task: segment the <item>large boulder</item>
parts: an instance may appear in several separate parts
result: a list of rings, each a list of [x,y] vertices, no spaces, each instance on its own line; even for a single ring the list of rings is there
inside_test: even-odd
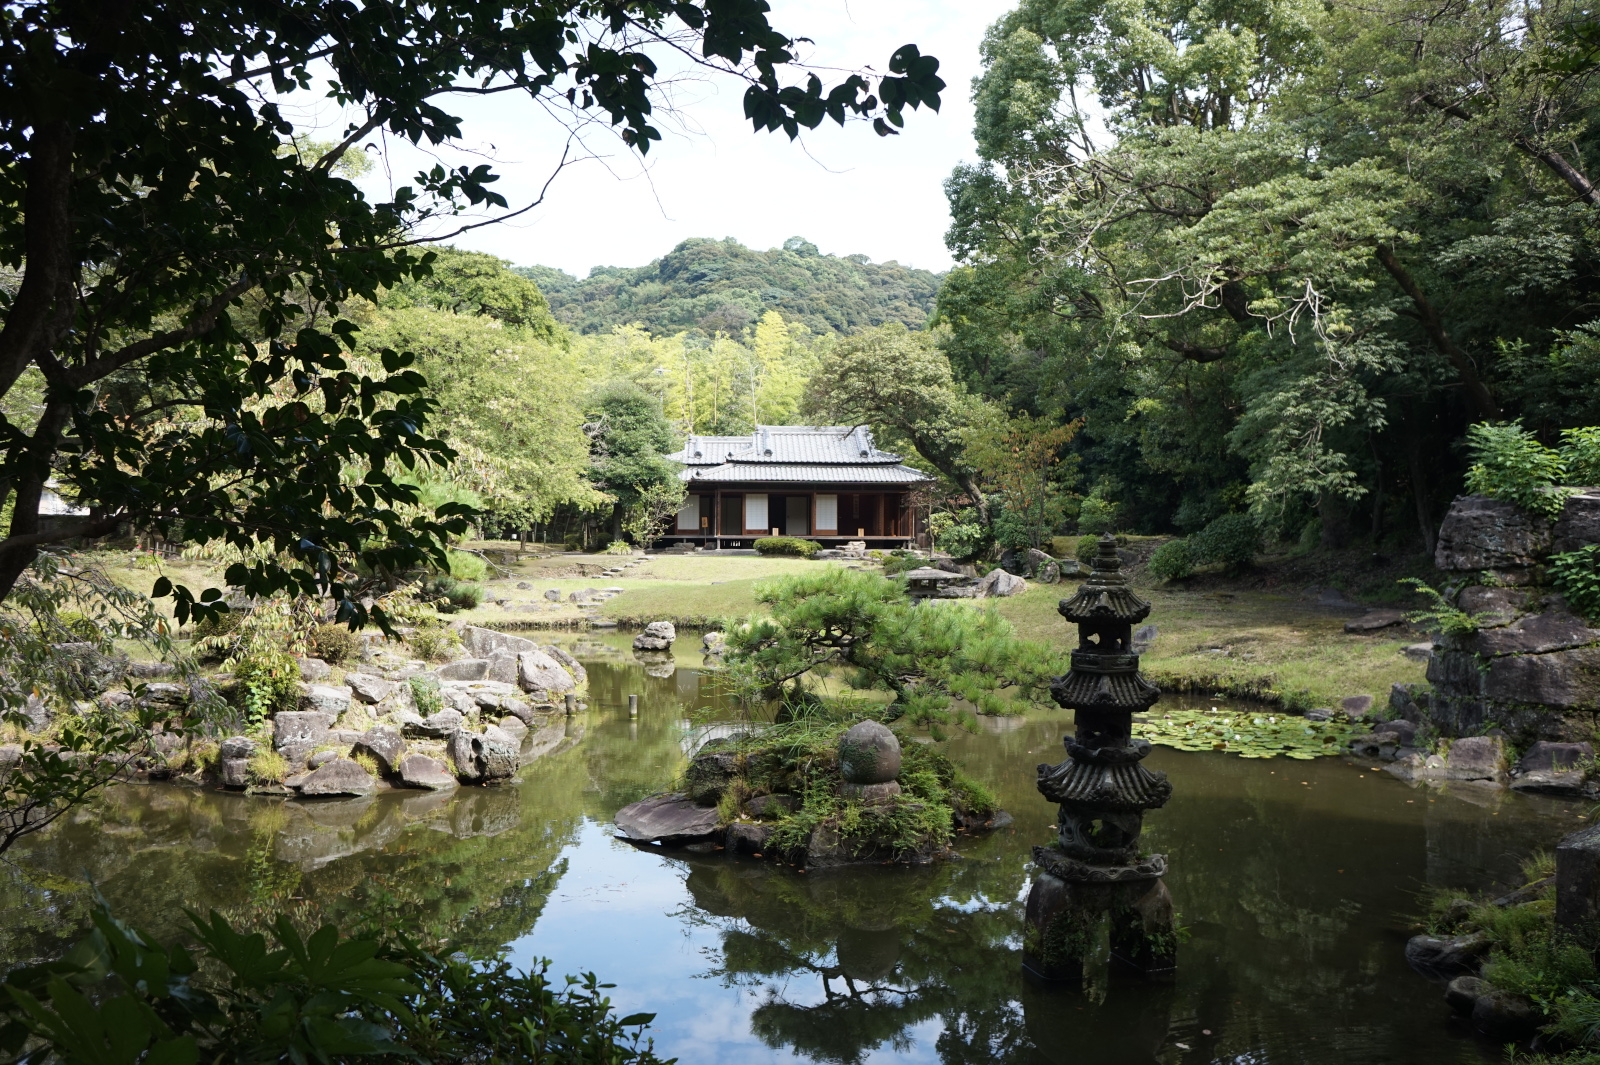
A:
[[[585,667],[571,654],[563,648],[555,645],[544,645],[538,648],[568,671],[579,688],[586,687],[587,683],[587,673]]]
[[[458,781],[442,761],[420,753],[411,753],[401,758],[396,768],[400,781],[409,787],[440,791],[458,787]]]
[[[895,780],[900,773],[902,758],[900,744],[893,732],[880,722],[867,720],[853,725],[839,740],[839,759],[841,773],[846,783],[861,785],[883,784]]]
[[[353,672],[346,676],[345,681],[357,700],[367,705],[378,705],[393,695],[399,686],[393,682],[360,672]]]
[[[726,741],[712,740],[695,755],[684,771],[685,788],[691,799],[703,806],[716,806],[729,785],[738,774],[741,760],[736,752],[721,748]]]
[[[1571,496],[1565,501],[1563,513],[1552,528],[1551,553],[1563,553],[1577,550],[1589,545],[1600,543],[1600,489],[1588,489]]]
[[[1414,970],[1425,976],[1436,979],[1446,979],[1477,972],[1492,945],[1488,936],[1480,931],[1468,934],[1450,937],[1419,935],[1410,939],[1405,948],[1405,958]]]
[[[1446,758],[1446,779],[1464,781],[1484,781],[1502,783],[1506,780],[1505,751],[1503,740],[1497,736],[1476,736],[1457,739],[1451,745]]]
[[[307,683],[314,684],[327,680],[332,675],[332,667],[322,658],[306,656],[298,659],[298,665],[301,679]]]
[[[281,749],[293,745],[307,744],[314,746],[324,743],[337,714],[320,710],[280,711],[274,718],[274,746]]]
[[[361,734],[352,745],[352,752],[356,754],[368,754],[373,758],[384,776],[393,776],[406,750],[406,744],[399,731],[391,727],[379,725],[372,728]]]
[[[716,808],[702,806],[686,795],[673,793],[650,797],[625,807],[616,814],[615,823],[621,835],[630,840],[671,845],[683,845],[707,841],[721,833],[719,813]]]
[[[493,651],[505,650],[516,654],[537,649],[538,645],[528,639],[477,626],[465,626],[460,631],[460,637],[463,645],[469,654],[478,658],[488,658]]]
[[[1023,592],[1028,587],[1025,580],[1002,569],[994,569],[978,581],[975,594],[975,598],[1009,597]]]
[[[436,673],[441,680],[453,680],[468,681],[485,679],[489,666],[489,660],[482,658],[474,658],[455,661],[438,667]]]
[[[447,744],[447,750],[459,779],[471,783],[491,783],[511,778],[520,764],[519,745],[515,739],[496,726],[490,725],[481,733],[473,733],[463,729],[451,734]]]
[[[1435,554],[1435,565],[1445,571],[1499,571],[1507,578],[1506,583],[1525,583],[1530,572],[1549,552],[1552,540],[1551,522],[1531,514],[1511,503],[1473,495],[1455,499],[1440,528]]]
[[[448,708],[439,711],[423,719],[412,721],[408,720],[403,723],[402,727],[405,734],[428,738],[446,738],[462,728],[465,719],[461,712],[452,708]]]
[[[1512,770],[1511,785],[1515,790],[1574,796],[1582,794],[1586,767],[1593,762],[1594,753],[1592,745],[1586,742],[1566,743],[1542,741],[1533,744],[1518,761]]]
[[[643,631],[634,638],[632,645],[635,650],[652,651],[664,651],[670,649],[676,638],[675,626],[669,621],[653,621],[646,625]]]
[[[370,773],[358,763],[346,758],[334,758],[313,771],[299,784],[299,791],[304,796],[357,796],[371,794],[376,788],[376,782]]]
[[[89,642],[56,643],[53,648],[66,667],[71,688],[78,697],[91,698],[104,692],[127,675],[129,664],[127,655],[119,653],[104,654],[96,644]]]
[[[316,684],[309,686],[299,700],[299,710],[328,713],[336,718],[349,707],[351,700],[350,688]]]
[[[575,679],[560,664],[543,651],[535,650],[518,654],[518,683],[523,690],[543,700],[552,700],[567,692],[574,691],[576,687]]]
[[[487,665],[484,675],[486,681],[516,685],[518,673],[518,653],[503,647],[489,651],[485,659]]]

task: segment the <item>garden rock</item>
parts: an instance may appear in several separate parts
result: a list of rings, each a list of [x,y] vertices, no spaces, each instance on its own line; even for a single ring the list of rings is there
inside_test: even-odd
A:
[[[1530,1000],[1523,996],[1505,990],[1489,989],[1476,999],[1471,1014],[1473,1025],[1480,1033],[1496,1042],[1516,1042],[1531,1037],[1539,1029],[1542,1019],[1539,1011]]]
[[[332,668],[325,660],[314,657],[302,657],[297,660],[301,677],[305,682],[314,684],[326,680],[331,676]]]
[[[445,738],[461,728],[464,720],[463,716],[458,710],[446,708],[414,723],[407,723],[402,728],[403,734],[431,738]]]
[[[1517,575],[1510,583],[1523,583],[1518,577],[1536,565],[1551,550],[1552,526],[1545,519],[1528,513],[1511,503],[1475,495],[1455,498],[1439,530],[1435,555],[1435,566],[1446,571],[1508,570]]]
[[[397,773],[402,783],[409,787],[433,790],[448,790],[458,787],[458,781],[442,761],[419,753],[412,753],[401,758],[397,767]]]
[[[1488,990],[1488,986],[1480,977],[1464,975],[1456,977],[1449,982],[1445,994],[1446,1002],[1457,1015],[1467,1017],[1471,1016],[1478,997]]]
[[[0,747],[0,769],[8,769],[20,763],[23,756],[23,748],[17,744],[7,744]]]
[[[1371,711],[1374,701],[1372,696],[1363,694],[1343,698],[1340,702],[1340,711],[1351,721],[1363,720]]]
[[[145,685],[141,703],[149,706],[184,707],[190,702],[191,694],[187,685],[168,682],[158,682]]]
[[[281,711],[274,718],[274,747],[282,748],[295,744],[308,744],[315,746],[325,742],[329,729],[338,714],[320,710]]]
[[[719,631],[712,631],[704,634],[702,638],[702,652],[707,655],[721,655],[725,653],[727,648],[727,640],[725,634]]]
[[[481,626],[464,626],[460,633],[463,646],[473,657],[488,658],[492,652],[499,650],[508,650],[514,654],[536,649],[537,645],[531,640],[482,627]]]
[[[549,601],[554,602],[558,602],[562,599],[562,594],[559,589],[549,589],[544,592],[544,598]]]
[[[394,775],[406,751],[406,744],[399,731],[391,727],[377,726],[362,733],[352,746],[353,754],[369,754],[376,762],[380,773],[386,776]]]
[[[1374,632],[1405,623],[1404,611],[1390,609],[1369,610],[1364,616],[1344,622],[1344,632],[1356,634]]]
[[[575,689],[576,685],[572,676],[562,666],[542,650],[519,653],[518,660],[518,681],[521,688],[528,693],[538,693],[539,698],[550,699]]]
[[[759,820],[776,819],[798,810],[801,804],[798,796],[783,794],[768,794],[754,797],[745,804],[749,815]]]
[[[1508,623],[1526,611],[1530,597],[1529,592],[1523,589],[1502,587],[1470,586],[1460,592],[1457,602],[1458,608],[1470,615],[1487,615],[1479,619],[1481,625],[1502,625]]]
[[[881,784],[895,780],[900,771],[902,758],[899,741],[892,731],[880,722],[868,720],[853,725],[839,740],[839,757],[841,773],[846,783],[861,785]]]
[[[248,759],[256,752],[258,745],[254,739],[242,735],[229,737],[222,740],[219,746],[219,757],[223,759]]]
[[[1434,979],[1448,979],[1461,975],[1476,973],[1491,945],[1489,937],[1480,931],[1452,937],[1421,935],[1410,938],[1405,948],[1405,957],[1409,965],[1420,974]]]
[[[588,679],[586,669],[575,657],[563,648],[553,645],[545,645],[538,648],[568,671],[578,688],[586,687]]]
[[[299,785],[299,792],[305,796],[358,796],[370,794],[376,789],[376,782],[366,769],[355,762],[345,758],[334,758],[310,773]]]
[[[1563,553],[1577,550],[1600,542],[1600,490],[1590,489],[1570,496],[1566,499],[1563,512],[1552,529],[1551,553]]]
[[[498,683],[516,684],[517,678],[517,652],[502,648],[493,650],[488,653],[484,679]]]
[[[653,621],[646,625],[643,631],[633,639],[632,645],[635,650],[652,651],[669,651],[676,638],[675,626],[669,621]]]
[[[312,770],[317,769],[338,757],[340,757],[339,753],[333,750],[325,750],[315,752],[308,758],[306,763],[308,768]]]
[[[976,598],[1008,597],[1021,593],[1028,585],[1024,579],[1009,573],[1002,569],[993,570],[978,581],[975,594]]]
[[[1506,778],[1504,744],[1499,736],[1476,736],[1457,739],[1451,745],[1446,760],[1446,779],[1465,781],[1491,781],[1503,784]]]
[[[507,715],[499,720],[497,726],[520,744],[521,740],[529,733],[529,727],[525,722],[513,715]]]
[[[299,699],[299,710],[328,713],[335,719],[349,707],[352,693],[348,688],[316,684],[312,684]]]
[[[374,705],[381,703],[395,692],[398,686],[394,683],[368,674],[356,672],[347,675],[345,681],[357,700],[365,704]]]
[[[739,768],[739,758],[736,753],[722,748],[724,741],[712,740],[693,758],[684,773],[686,790],[692,800],[704,806],[715,806],[720,800],[729,783],[737,776]]]
[[[1374,735],[1379,738],[1380,742],[1388,742],[1400,747],[1408,747],[1414,744],[1417,726],[1411,722],[1402,719],[1379,724],[1374,727]]]
[[[773,830],[770,826],[739,822],[728,825],[724,844],[727,850],[736,854],[748,854],[762,856]]]
[[[54,650],[67,661],[71,677],[71,687],[82,697],[91,698],[104,692],[128,674],[129,658],[121,653],[105,654],[92,642],[73,642],[54,645]]]
[[[1159,628],[1153,624],[1144,624],[1135,629],[1132,635],[1130,649],[1132,653],[1141,655],[1147,653],[1159,636]]]
[[[446,749],[455,767],[458,778],[466,782],[479,783],[491,783],[511,778],[519,765],[518,742],[498,727],[490,725],[481,734],[460,730],[451,735]]]
[[[306,741],[294,741],[277,748],[277,752],[281,755],[292,769],[299,770],[305,767],[309,758],[319,744]]]
[[[620,833],[630,841],[682,845],[710,840],[720,832],[720,820],[716,808],[701,806],[685,794],[671,793],[647,798],[625,807],[616,814],[615,823]]]
[[[1592,745],[1586,742],[1569,743],[1541,741],[1533,744],[1512,769],[1511,787],[1516,790],[1551,794],[1576,796],[1582,793],[1586,768],[1593,761],[1594,753]]]
[[[468,681],[485,679],[489,666],[489,661],[483,658],[462,659],[440,666],[436,671],[440,680],[455,680]]]
[[[1430,641],[1406,645],[1401,651],[1404,656],[1413,660],[1425,662],[1431,659],[1434,649],[1434,644]]]
[[[1309,721],[1325,722],[1332,719],[1334,712],[1332,708],[1326,707],[1307,709],[1303,716]]]
[[[20,712],[27,722],[28,729],[35,733],[40,733],[49,727],[53,717],[53,713],[48,703],[39,694],[30,694],[20,708]]]
[[[248,786],[249,782],[248,768],[249,764],[249,758],[225,758],[219,759],[219,771],[220,781],[224,787],[235,789],[242,789]]]

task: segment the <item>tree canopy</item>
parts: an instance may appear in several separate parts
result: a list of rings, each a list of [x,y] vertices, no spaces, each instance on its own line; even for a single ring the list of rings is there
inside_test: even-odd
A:
[[[163,0],[140,4],[50,0],[0,11],[0,50],[12,89],[0,103],[0,264],[8,273],[0,334],[0,398],[33,373],[43,378],[36,418],[5,422],[0,491],[12,505],[11,527],[0,543],[0,595],[6,594],[43,545],[132,522],[183,538],[275,547],[273,558],[231,567],[226,578],[254,593],[292,588],[335,599],[343,616],[359,622],[366,612],[347,577],[356,558],[384,572],[442,553],[442,538],[466,526],[458,508],[401,517],[417,492],[396,474],[451,460],[452,449],[426,429],[436,408],[410,351],[384,348],[371,372],[350,361],[358,330],[345,308],[428,275],[437,260],[417,247],[416,227],[449,221],[465,208],[509,209],[488,165],[429,168],[381,202],[370,201],[338,167],[350,150],[379,134],[435,146],[463,136],[451,97],[520,92],[553,113],[610,127],[641,153],[660,137],[650,120],[658,96],[656,50],[678,48],[745,84],[743,111],[756,130],[798,130],[857,118],[890,135],[909,107],[939,107],[938,63],[909,44],[890,57],[887,74],[847,73],[829,87],[814,73],[787,84],[793,41],[770,26],[764,0],[539,4],[446,0],[437,3]],[[282,106],[293,93],[320,93],[347,118],[333,145],[322,151],[298,135]],[[45,529],[36,513],[45,482],[55,478],[92,513],[86,520]],[[159,583],[183,619],[221,598]],[[502,293],[469,292],[471,269],[460,259],[462,297],[495,314]]]
[[[1393,514],[1409,512],[1425,540],[1464,470],[1456,445],[1469,423],[1517,416],[1545,435],[1592,419],[1597,371],[1588,297],[1596,282],[1596,193],[1588,176],[1596,93],[1590,78],[1561,69],[1577,10],[1560,0],[1510,8],[1493,0],[1448,6],[1426,0],[1351,5],[1025,0],[990,29],[974,94],[981,161],[951,175],[949,244],[963,262],[941,290],[939,318],[952,330],[947,350],[959,381],[1029,412],[1086,423],[1077,443],[1087,475],[1136,527],[1193,529],[1246,505],[1270,523],[1293,529],[1315,516],[1327,544],[1343,543],[1359,515],[1377,536]],[[1097,99],[1109,136],[1092,136],[1089,97]]]
[[[668,254],[640,268],[597,267],[583,280],[545,266],[518,268],[545,291],[556,317],[578,333],[599,333],[637,322],[659,336],[690,330],[739,336],[771,310],[820,334],[845,333],[894,321],[919,329],[932,313],[940,275],[892,262],[874,263],[862,255],[821,255],[813,243],[794,236],[781,247],[757,252],[730,238],[721,241],[699,238],[683,241]]]

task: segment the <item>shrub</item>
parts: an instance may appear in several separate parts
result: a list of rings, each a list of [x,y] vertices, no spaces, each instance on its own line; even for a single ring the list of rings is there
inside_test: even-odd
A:
[[[1176,539],[1160,545],[1149,559],[1147,570],[1153,577],[1164,582],[1186,578],[1192,574],[1193,566],[1192,552],[1187,541],[1183,539]]]
[[[480,605],[485,595],[483,586],[461,582],[450,576],[434,575],[423,581],[422,595],[430,601],[437,612],[449,614],[465,609],[473,609]]]
[[[1117,504],[1106,498],[1101,487],[1097,487],[1079,503],[1078,532],[1083,535],[1099,535],[1113,530],[1116,523]]]
[[[489,576],[488,563],[481,557],[466,551],[452,550],[447,555],[450,576],[462,581],[476,582],[484,580]]]
[[[897,549],[890,552],[883,560],[881,570],[885,576],[892,576],[918,568],[924,564],[922,559],[903,549]]]
[[[1237,570],[1253,560],[1260,547],[1261,531],[1254,518],[1247,514],[1228,514],[1215,519],[1199,532],[1187,539],[1193,564],[1220,563],[1229,571]]]
[[[1549,572],[1553,584],[1566,600],[1571,609],[1591,620],[1600,622],[1600,545],[1590,545],[1580,549],[1552,556],[1549,562]]]
[[[285,710],[293,710],[297,702],[300,673],[298,661],[284,650],[257,648],[244,655],[234,664],[233,671],[239,700],[250,726],[257,726],[270,715]]]
[[[1565,468],[1565,479],[1568,483],[1592,487],[1600,487],[1600,426],[1565,430],[1561,433],[1562,445],[1560,452]]]
[[[1098,553],[1098,535],[1084,535],[1078,538],[1076,548],[1076,556],[1079,561],[1085,564],[1092,564]]]
[[[307,635],[306,644],[308,654],[334,664],[341,663],[357,653],[360,642],[359,636],[346,625],[338,623],[323,623],[313,627]]]
[[[439,623],[424,623],[417,625],[406,639],[407,644],[419,657],[429,661],[443,660],[449,652],[460,643],[459,636]]]
[[[814,541],[797,537],[780,536],[759,538],[754,543],[755,551],[764,556],[789,556],[807,558],[813,557],[819,549],[819,545]]]
[[[209,637],[220,637],[231,636],[238,633],[248,616],[248,612],[237,610],[231,610],[218,614],[209,616],[195,624],[192,635],[197,640]]]
[[[1468,491],[1512,503],[1532,513],[1554,518],[1563,510],[1566,492],[1556,487],[1565,475],[1565,464],[1560,454],[1542,445],[1531,432],[1514,423],[1499,424],[1479,423],[1468,428],[1467,445],[1474,462],[1467,472],[1466,483]]]
[[[1048,552],[1054,557],[1059,559],[1076,558],[1076,538],[1064,536],[1053,536],[1048,543]]]
[[[616,555],[625,555],[631,553],[633,549],[631,545],[625,540],[614,540],[609,543],[605,549],[605,554]]]
[[[934,535],[934,542],[937,547],[955,558],[965,560],[973,558],[982,553],[989,545],[989,536],[983,525],[973,522],[952,521],[943,525]]]
[[[443,710],[443,704],[439,682],[432,677],[414,676],[409,679],[409,685],[416,710],[419,715],[426,717]]]

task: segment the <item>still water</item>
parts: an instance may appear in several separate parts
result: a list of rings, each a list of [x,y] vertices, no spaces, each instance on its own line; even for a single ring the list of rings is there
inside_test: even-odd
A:
[[[657,1051],[688,1063],[813,1062],[1072,1063],[1435,1063],[1504,1060],[1449,1022],[1439,988],[1411,974],[1401,958],[1407,918],[1425,884],[1481,889],[1514,883],[1518,861],[1582,823],[1583,805],[1465,788],[1449,792],[1414,788],[1332,757],[1304,763],[1156,749],[1147,763],[1168,772],[1176,788],[1170,805],[1148,818],[1146,839],[1170,857],[1169,885],[1189,931],[1175,984],[1153,987],[1098,972],[1081,991],[1035,986],[1020,975],[1020,933],[1031,845],[1050,839],[1055,812],[1033,790],[1036,763],[1059,760],[1068,715],[986,720],[980,733],[951,740],[951,753],[997,792],[1017,822],[999,835],[959,841],[960,860],[924,869],[876,868],[809,875],[756,860],[646,853],[610,838],[614,811],[670,781],[689,745],[685,710],[712,701],[688,657],[670,677],[650,677],[611,640],[579,642],[591,676],[591,710],[570,720],[562,744],[523,770],[519,786],[447,794],[391,793],[360,801],[290,802],[162,786],[124,786],[20,855],[28,874],[0,872],[0,963],[51,955],[81,929],[89,880],[122,917],[161,935],[181,930],[183,906],[251,922],[284,911],[303,924],[407,921],[481,951],[505,951],[522,966],[549,957],[555,973],[593,971],[612,983],[620,1012],[655,1011]],[[627,694],[641,695],[639,720],[626,716]]]

